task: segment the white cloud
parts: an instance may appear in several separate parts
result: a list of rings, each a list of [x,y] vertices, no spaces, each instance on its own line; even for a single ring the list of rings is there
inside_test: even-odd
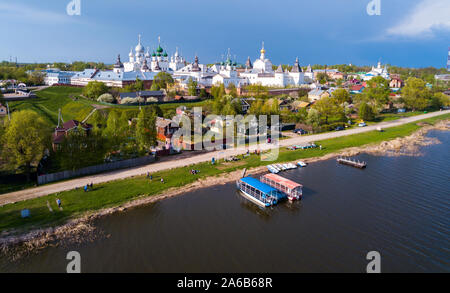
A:
[[[450,0],[422,0],[419,4],[414,7],[410,14],[405,15],[399,23],[387,29],[386,34],[390,36],[419,37],[432,37],[437,30],[446,30],[450,31]]]

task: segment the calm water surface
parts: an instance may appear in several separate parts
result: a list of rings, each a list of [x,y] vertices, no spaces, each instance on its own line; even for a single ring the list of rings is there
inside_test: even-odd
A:
[[[234,183],[200,190],[150,205],[100,219],[94,224],[102,231],[111,236],[93,242],[73,245],[69,247],[51,247],[14,263],[0,259],[0,272],[65,272],[66,265],[65,254],[72,249],[81,252],[82,272],[364,272],[368,261],[364,258],[369,251],[375,250],[381,253],[381,272],[450,272],[450,132],[433,131],[429,135],[438,138],[443,144],[424,147],[422,157],[387,157],[363,155],[357,157],[368,162],[368,169],[362,170],[336,164],[335,160],[314,163],[305,168],[283,172],[284,176],[299,182],[305,186],[303,201],[294,203],[284,203],[270,209],[263,210],[248,202],[237,193]]]

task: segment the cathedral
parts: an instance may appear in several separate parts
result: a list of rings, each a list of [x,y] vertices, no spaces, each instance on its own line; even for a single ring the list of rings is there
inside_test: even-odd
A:
[[[366,81],[371,80],[373,77],[380,76],[386,79],[390,80],[390,76],[387,69],[387,66],[382,67],[381,64],[381,62],[378,62],[377,67],[372,67],[371,71],[362,76],[363,80]]]
[[[158,45],[157,49],[150,54],[149,48],[145,51],[144,47],[141,42],[141,34],[138,37],[138,43],[135,48],[130,50],[129,57],[129,61],[123,63],[123,68],[124,72],[138,71],[149,72],[167,72],[172,73],[179,70],[185,66],[185,60],[179,53],[177,47],[175,54],[169,58],[168,52],[161,47],[160,38],[158,38]]]
[[[273,70],[272,62],[266,56],[266,52],[263,42],[262,48],[260,51],[260,58],[251,63],[250,58],[246,61],[246,67],[245,71],[240,73],[240,77],[247,79],[248,84],[260,84],[264,86],[273,86],[284,87],[289,85],[293,85],[297,86],[305,83],[305,75],[300,66],[298,58],[296,60],[291,70],[285,69],[280,64],[276,70]]]

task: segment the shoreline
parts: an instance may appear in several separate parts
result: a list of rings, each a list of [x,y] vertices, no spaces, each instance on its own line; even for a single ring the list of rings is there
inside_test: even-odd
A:
[[[64,224],[43,229],[36,229],[20,234],[0,236],[0,253],[9,255],[13,255],[12,259],[18,259],[25,253],[42,249],[53,243],[63,242],[67,241],[71,243],[87,241],[93,241],[103,233],[92,233],[97,229],[91,224],[94,220],[119,212],[123,212],[130,209],[154,203],[161,200],[178,196],[188,192],[217,185],[224,185],[228,183],[239,179],[242,174],[242,168],[232,172],[215,176],[206,177],[181,187],[174,187],[167,190],[162,193],[151,196],[143,195],[137,198],[117,206],[88,212],[76,218],[69,220]],[[388,156],[415,156],[420,155],[419,148],[425,146],[440,143],[436,138],[427,138],[426,135],[430,130],[437,130],[450,131],[450,120],[442,120],[433,125],[426,123],[422,123],[421,128],[409,135],[404,137],[400,137],[374,144],[368,144],[363,146],[346,148],[336,152],[330,153],[320,157],[314,157],[301,159],[308,163],[312,163],[331,159],[340,156],[354,156],[363,153]],[[251,175],[258,174],[268,171],[264,165],[247,170],[246,174]],[[297,161],[290,161],[294,163]]]

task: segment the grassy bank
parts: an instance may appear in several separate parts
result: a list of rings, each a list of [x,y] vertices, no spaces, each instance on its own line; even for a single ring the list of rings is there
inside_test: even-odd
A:
[[[234,171],[239,169],[256,167],[268,164],[261,161],[259,156],[252,155],[242,160],[231,164],[220,161],[217,165],[213,166],[208,163],[200,163],[192,166],[168,170],[152,174],[154,180],[150,180],[143,176],[137,177],[96,185],[93,191],[85,192],[82,189],[67,191],[0,207],[0,231],[15,229],[23,231],[33,228],[41,228],[61,224],[69,219],[74,218],[88,212],[119,205],[125,202],[144,196],[153,196],[161,193],[173,187],[180,187],[192,183],[198,179]],[[313,157],[317,157],[336,152],[349,147],[356,147],[388,140],[409,135],[421,127],[415,122],[387,129],[384,133],[375,131],[316,142],[323,146],[323,150],[317,149],[290,151],[281,148],[277,162],[284,162]],[[420,121],[433,124],[438,121],[450,118],[449,114]],[[31,217],[27,219],[20,218],[20,211],[25,208],[30,209]],[[56,198],[61,198],[63,205],[63,211],[58,210],[56,206]],[[200,170],[199,175],[193,175],[189,173],[190,168]],[[47,206],[48,200],[54,212],[50,212]],[[160,178],[164,178],[165,183],[160,182]]]

